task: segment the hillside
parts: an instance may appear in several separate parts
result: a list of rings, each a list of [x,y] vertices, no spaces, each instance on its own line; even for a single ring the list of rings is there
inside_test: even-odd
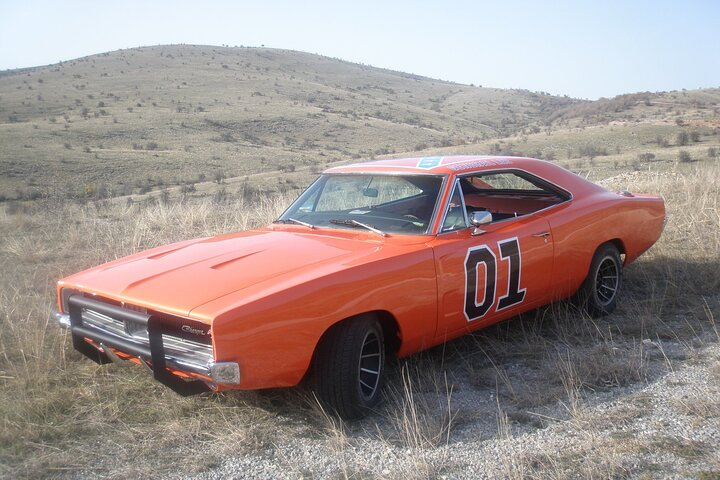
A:
[[[9,199],[49,195],[96,198],[142,192],[159,186],[243,176],[250,173],[301,168],[322,169],[328,163],[395,153],[474,143],[519,132],[542,123],[553,113],[578,101],[525,91],[472,87],[347,62],[311,54],[285,50],[176,45],[138,48],[111,52],[44,67],[4,72],[0,75],[0,195]]]
[[[593,102],[583,102],[561,107],[548,118],[556,125],[575,126],[606,124],[613,122],[650,122],[660,124],[669,124],[720,127],[720,88],[689,90],[653,93],[649,92],[620,95],[611,99],[604,98]]]
[[[590,102],[527,92],[464,86],[297,52],[264,49],[170,46],[118,51],[55,65],[0,73],[0,263],[5,267],[0,278],[0,478],[403,478],[555,478],[720,478],[720,329],[720,89],[631,94]],[[612,190],[654,193],[664,197],[669,220],[658,243],[625,269],[619,308],[610,316],[591,320],[565,301],[535,311],[393,364],[383,405],[362,422],[344,423],[322,411],[307,388],[180,397],[155,381],[141,368],[94,364],[73,350],[69,336],[49,318],[56,307],[55,282],[67,274],[154,246],[265,225],[327,164],[410,153],[420,155],[459,153],[518,154],[550,159]]]

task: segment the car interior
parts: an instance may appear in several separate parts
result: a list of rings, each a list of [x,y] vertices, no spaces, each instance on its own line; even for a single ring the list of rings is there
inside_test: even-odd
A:
[[[566,201],[570,199],[570,194],[547,182],[524,172],[514,171],[498,171],[465,176],[460,178],[458,184],[460,188],[453,193],[443,227],[442,231],[449,231],[470,226],[468,220],[474,211],[487,211],[491,213],[493,222],[524,216]],[[461,211],[463,203],[465,207],[465,212]]]

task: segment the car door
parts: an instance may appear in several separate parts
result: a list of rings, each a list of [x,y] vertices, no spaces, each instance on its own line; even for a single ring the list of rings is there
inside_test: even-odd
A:
[[[444,231],[440,232],[432,243],[436,266],[438,289],[438,323],[437,334],[439,338],[453,336],[461,331],[475,330],[549,302],[551,290],[550,286],[553,263],[553,243],[549,223],[544,218],[532,214],[503,220],[483,225],[481,230],[468,226],[464,201],[460,187],[457,181],[448,203],[443,222]]]

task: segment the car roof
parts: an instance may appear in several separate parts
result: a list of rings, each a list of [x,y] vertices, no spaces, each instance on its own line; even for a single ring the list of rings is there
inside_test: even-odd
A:
[[[494,156],[462,155],[455,155],[451,156],[442,156],[420,157],[376,160],[336,167],[326,170],[325,173],[353,173],[368,172],[387,173],[458,174],[486,170],[495,170],[499,168],[512,168],[532,171],[543,170],[550,163],[542,160],[520,157]]]
[[[509,170],[518,170],[527,172],[568,192],[574,197],[595,192],[602,192],[606,191],[603,187],[599,186],[552,162],[532,158],[505,156],[455,155],[449,156],[420,157],[376,160],[331,168],[323,172],[328,174],[345,173],[368,173],[448,175],[452,176],[484,171]]]

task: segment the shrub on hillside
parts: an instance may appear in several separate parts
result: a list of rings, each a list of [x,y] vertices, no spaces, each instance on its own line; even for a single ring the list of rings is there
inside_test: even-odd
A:
[[[658,146],[664,148],[668,147],[669,143],[667,139],[661,136],[657,136],[655,140]]]
[[[608,152],[606,148],[597,147],[592,145],[587,145],[580,148],[580,155],[593,159],[598,156],[607,156]]]
[[[682,131],[677,134],[676,139],[676,145],[681,146],[686,146],[689,142],[689,136],[687,132]]]

